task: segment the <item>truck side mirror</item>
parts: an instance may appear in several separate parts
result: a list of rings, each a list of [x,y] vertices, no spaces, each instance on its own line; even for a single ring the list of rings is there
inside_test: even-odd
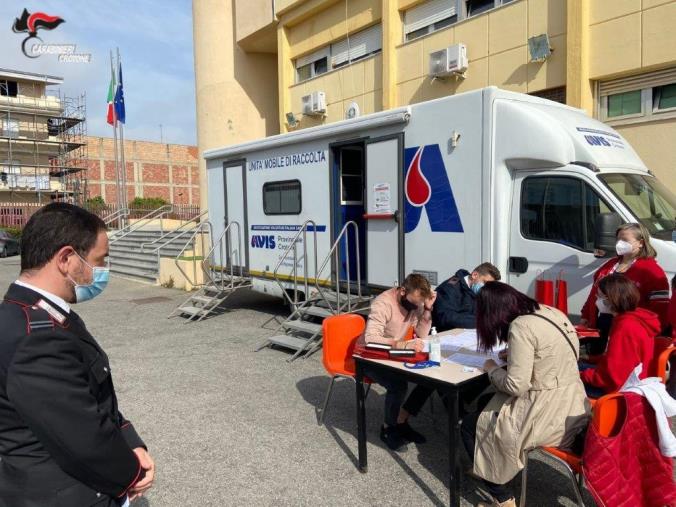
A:
[[[596,218],[594,234],[594,255],[597,257],[609,257],[615,253],[616,237],[616,231],[623,222],[621,218],[616,212],[598,214]]]

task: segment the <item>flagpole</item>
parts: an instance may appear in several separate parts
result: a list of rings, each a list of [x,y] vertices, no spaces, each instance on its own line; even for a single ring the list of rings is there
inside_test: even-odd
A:
[[[117,202],[118,210],[122,209],[121,195],[120,188],[120,178],[118,154],[117,127],[117,119],[113,99],[113,106],[112,110],[113,118],[113,128],[114,150],[114,158],[116,182],[116,186]],[[113,53],[111,49],[110,54],[111,75],[114,83],[115,73],[113,59]]]
[[[120,132],[120,142],[121,146],[120,150],[122,171],[121,169],[122,190],[123,200],[125,209],[128,205],[127,179],[126,174],[125,152],[124,145],[124,124],[120,122],[119,126]],[[120,57],[119,48],[116,48],[117,54],[118,72],[121,66],[121,61]]]

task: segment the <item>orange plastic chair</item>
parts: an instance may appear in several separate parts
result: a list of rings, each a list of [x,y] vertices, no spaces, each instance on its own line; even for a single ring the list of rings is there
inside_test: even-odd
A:
[[[662,353],[669,348],[672,344],[672,339],[669,337],[659,336],[655,338],[653,360],[649,367],[648,376],[661,376],[658,374],[659,364],[659,359]]]
[[[661,352],[657,359],[657,363],[655,375],[656,376],[661,378],[663,383],[667,384],[666,383],[668,379],[668,374],[671,373],[667,371],[671,356],[676,352],[676,346],[671,345],[665,349]]]
[[[323,353],[322,362],[327,372],[332,378],[326,394],[320,417],[319,424],[323,424],[324,419],[335,381],[339,378],[347,378],[355,381],[355,364],[352,356],[357,341],[365,329],[365,322],[362,316],[354,314],[343,314],[329,317],[323,320]]]
[[[555,447],[538,447],[527,452],[522,477],[522,488],[520,502],[520,507],[525,507],[526,503],[527,479],[527,472],[528,460],[533,452],[537,452],[556,461],[562,465],[573,483],[578,505],[584,507],[581,491],[583,486],[582,463],[582,456],[567,450]],[[593,406],[592,423],[602,436],[610,437],[617,434],[623,423],[626,415],[626,404],[622,393],[612,393],[595,400]]]

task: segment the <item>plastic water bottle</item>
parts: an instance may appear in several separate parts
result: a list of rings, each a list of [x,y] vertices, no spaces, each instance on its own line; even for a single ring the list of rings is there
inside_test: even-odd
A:
[[[432,327],[431,332],[429,360],[433,362],[441,363],[441,344],[440,339],[437,335],[436,327]]]

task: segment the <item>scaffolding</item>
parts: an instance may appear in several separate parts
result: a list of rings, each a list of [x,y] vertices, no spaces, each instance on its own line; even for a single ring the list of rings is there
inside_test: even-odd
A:
[[[11,85],[0,76],[0,195],[5,194],[1,200],[7,202],[35,202],[43,204],[56,200],[82,204],[88,199],[87,171],[88,165],[86,109],[86,95],[68,96],[62,94],[60,89],[46,89],[47,82],[20,81]]]

